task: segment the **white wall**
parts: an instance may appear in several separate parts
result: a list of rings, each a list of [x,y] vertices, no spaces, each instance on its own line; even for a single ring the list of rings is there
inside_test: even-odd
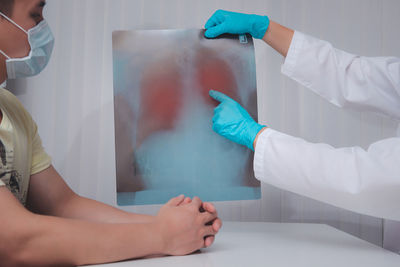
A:
[[[400,56],[400,40],[398,32],[400,25],[400,1],[392,0],[324,0],[226,0],[222,1],[208,0],[67,0],[49,0],[45,14],[55,34],[56,42],[53,57],[47,69],[39,76],[25,81],[21,80],[10,84],[38,123],[44,145],[53,158],[54,165],[72,188],[82,195],[100,200],[112,205],[116,204],[114,149],[111,33],[115,30],[124,30],[142,28],[201,28],[209,16],[218,8],[269,15],[271,19],[293,28],[330,41],[337,47],[355,53],[371,56],[391,55]],[[396,123],[379,115],[340,110],[280,74],[281,56],[260,41],[256,45],[260,120],[273,128],[314,142],[326,142],[338,147],[359,145],[365,148],[372,142],[395,134]],[[326,223],[381,246],[383,223],[381,219],[364,216],[330,206],[262,184],[263,196],[262,201],[242,201],[227,203],[217,203],[221,217],[226,220],[300,222],[319,222]],[[158,206],[127,208],[132,211],[156,213]]]

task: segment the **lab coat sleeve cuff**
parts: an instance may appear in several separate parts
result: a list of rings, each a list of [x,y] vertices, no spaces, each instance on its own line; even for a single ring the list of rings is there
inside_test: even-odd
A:
[[[268,128],[262,132],[259,136],[256,144],[254,158],[253,164],[255,176],[258,180],[261,180],[261,178],[269,176],[267,173],[268,171],[268,165],[270,165],[266,163],[266,153],[268,150],[267,143],[268,137],[276,131],[270,128]]]
[[[281,68],[281,72],[287,76],[292,77],[296,67],[298,58],[302,54],[301,52],[303,49],[304,44],[305,36],[304,34],[298,31],[295,31],[286,57],[284,63]]]

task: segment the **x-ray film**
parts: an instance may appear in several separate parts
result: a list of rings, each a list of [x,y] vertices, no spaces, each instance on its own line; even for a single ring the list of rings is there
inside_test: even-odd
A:
[[[260,183],[255,179],[252,166],[253,152],[220,136],[212,130],[213,109],[219,104],[208,95],[210,89],[222,92],[237,101],[257,120],[257,105],[255,59],[253,41],[250,35],[225,35],[215,39],[205,39],[203,30],[135,30],[135,31],[113,31],[113,56],[116,166],[117,205],[130,205],[161,204],[178,195],[183,194],[190,197],[198,196],[204,201],[219,201],[257,199],[261,197]]]

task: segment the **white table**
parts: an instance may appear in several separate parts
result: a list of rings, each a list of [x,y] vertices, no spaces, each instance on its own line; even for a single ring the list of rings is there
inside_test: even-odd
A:
[[[314,266],[333,267],[351,266],[370,267],[382,267],[391,266],[400,267],[400,255],[390,252],[326,225],[316,224],[255,223],[225,222],[213,246],[198,253],[186,256],[141,259],[96,266],[112,267],[145,266],[155,267],[160,266],[187,267],[230,266],[243,266],[247,267],[266,266],[287,266],[310,267]]]

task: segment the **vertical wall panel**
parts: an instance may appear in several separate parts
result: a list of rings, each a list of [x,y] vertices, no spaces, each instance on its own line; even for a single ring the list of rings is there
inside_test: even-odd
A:
[[[381,1],[377,0],[299,0],[202,0],[53,0],[48,2],[45,14],[54,32],[56,42],[53,57],[48,67],[39,77],[9,83],[11,87],[37,121],[44,145],[53,158],[53,163],[71,187],[80,194],[116,205],[115,183],[112,54],[111,34],[113,30],[176,28],[201,28],[209,16],[218,8],[251,13],[266,14],[280,23],[331,42],[337,47],[350,52],[371,56],[390,55],[399,55],[400,39],[396,33],[400,25],[399,11],[400,5],[396,0]],[[255,40],[259,110],[259,120],[272,128],[315,142],[325,142],[338,147],[356,145],[366,148],[374,141],[394,135],[397,123],[381,116],[338,109],[303,87],[283,76],[280,71],[283,58],[260,40]],[[224,202],[215,203],[224,220],[302,222],[326,223],[382,246],[382,220],[350,212],[281,190],[266,184],[262,184],[263,200]],[[160,206],[123,207],[125,210],[155,214]]]
[[[399,29],[400,25],[399,15],[400,5],[400,1],[382,1],[381,17],[382,25],[381,31],[375,34],[382,40],[382,47],[381,54],[389,56],[391,55],[400,56],[400,39],[396,33],[396,29]],[[400,222],[389,221],[385,221],[384,228],[384,247],[400,253]],[[383,120],[382,135],[383,138],[392,136],[392,129],[396,126],[394,122],[387,119]],[[398,135],[400,135],[400,125],[398,131]]]

